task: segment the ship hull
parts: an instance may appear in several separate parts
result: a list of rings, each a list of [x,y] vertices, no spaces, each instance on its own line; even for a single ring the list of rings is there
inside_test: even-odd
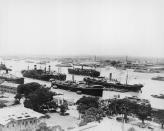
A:
[[[66,80],[66,75],[64,74],[57,75],[59,74],[55,75],[51,74],[47,74],[41,73],[44,71],[40,70],[32,70],[28,71],[24,70],[21,72],[24,78],[25,77],[35,79],[46,81],[50,81],[50,79],[61,80],[63,81]]]
[[[55,83],[54,85],[58,86],[57,87],[57,88],[70,91],[74,92],[78,92],[79,91],[83,94],[94,96],[102,97],[103,93],[103,89],[101,88],[79,88],[75,86],[70,85],[70,86],[62,84],[59,84]]]
[[[100,72],[99,72],[95,70],[89,69],[84,69],[76,68],[74,69],[68,69],[68,73],[70,74],[79,75],[87,76],[96,77],[100,76]]]
[[[61,77],[50,75],[34,76],[29,76],[25,74],[23,74],[23,78],[24,77],[35,79],[46,81],[50,81],[50,79],[61,80],[66,80],[66,75]]]
[[[96,84],[104,86],[106,88],[110,88],[123,89],[129,91],[136,92],[140,91],[143,86],[142,84],[127,85],[125,84],[109,83],[100,81],[96,80],[95,80],[84,78],[84,81],[88,83],[86,84]]]

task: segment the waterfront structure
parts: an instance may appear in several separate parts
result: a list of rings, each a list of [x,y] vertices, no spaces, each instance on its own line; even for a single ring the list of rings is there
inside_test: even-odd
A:
[[[0,79],[5,79],[3,80],[7,81],[18,84],[24,84],[24,78],[22,77],[18,77],[11,74],[6,73],[2,73],[2,75],[0,72]]]
[[[40,113],[34,111],[30,109],[26,108],[22,106],[14,106],[10,107],[7,107],[0,109],[0,131],[36,131],[36,128],[37,130],[39,124],[44,121],[43,117],[44,115]]]
[[[0,86],[0,91],[3,92],[14,94],[18,93],[17,92],[17,88],[19,85],[19,84],[7,82],[8,81],[5,81],[1,83]]]

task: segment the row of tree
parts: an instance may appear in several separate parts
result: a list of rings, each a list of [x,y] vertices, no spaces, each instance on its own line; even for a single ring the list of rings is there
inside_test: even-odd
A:
[[[77,101],[77,109],[81,115],[83,125],[89,122],[95,121],[99,121],[99,123],[101,119],[106,116],[110,116],[114,115],[123,114],[123,119],[126,123],[128,121],[128,117],[129,115],[133,115],[138,116],[139,119],[141,119],[143,124],[144,124],[144,120],[148,118],[150,116],[151,118],[152,113],[152,109],[150,105],[139,104],[129,101],[131,100],[125,99],[111,99],[107,101],[101,101],[97,98],[91,97],[83,97]]]

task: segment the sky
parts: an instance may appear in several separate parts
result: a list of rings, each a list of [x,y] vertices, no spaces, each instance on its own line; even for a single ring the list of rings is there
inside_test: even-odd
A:
[[[164,0],[0,0],[0,55],[11,55],[28,54],[33,55],[37,54],[60,55],[124,55],[131,56],[164,57]]]

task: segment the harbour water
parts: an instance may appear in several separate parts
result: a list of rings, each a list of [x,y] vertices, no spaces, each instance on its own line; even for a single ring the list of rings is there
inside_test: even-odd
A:
[[[116,79],[117,79],[123,83],[125,83],[127,74],[128,74],[128,84],[136,84],[140,83],[144,85],[141,92],[136,93],[134,92],[129,92],[123,93],[111,91],[104,91],[103,94],[103,98],[109,98],[113,95],[128,96],[136,96],[140,98],[147,99],[149,100],[153,108],[164,109],[164,99],[153,98],[151,95],[153,94],[155,95],[164,94],[164,81],[159,81],[151,80],[152,77],[160,76],[164,76],[164,73],[141,73],[133,72],[133,70],[122,70],[116,69],[112,67],[107,67],[105,68],[96,68],[97,71],[98,69],[101,73],[101,76],[109,77],[109,73],[112,73],[112,77]],[[37,69],[38,68],[44,69],[45,65],[41,64],[37,64],[36,63],[39,61],[35,61],[34,63],[28,63],[24,60],[2,60],[2,62],[5,62],[6,66],[12,69],[13,70],[9,73],[16,75],[17,76],[22,76],[21,74],[21,70],[25,69],[29,66],[30,70],[31,69],[33,68],[35,64],[37,65]],[[51,65],[51,69],[54,70],[67,74],[67,80],[72,80],[72,75],[68,74],[68,70],[67,72],[68,67],[63,67],[59,68],[54,65],[59,64],[57,61],[50,61],[50,63],[47,63],[46,66]],[[25,78],[25,83],[32,82],[38,82],[41,84],[45,84],[48,86],[50,86],[50,82],[41,81],[28,78]],[[83,80],[84,76],[74,76],[75,80],[78,81]]]

